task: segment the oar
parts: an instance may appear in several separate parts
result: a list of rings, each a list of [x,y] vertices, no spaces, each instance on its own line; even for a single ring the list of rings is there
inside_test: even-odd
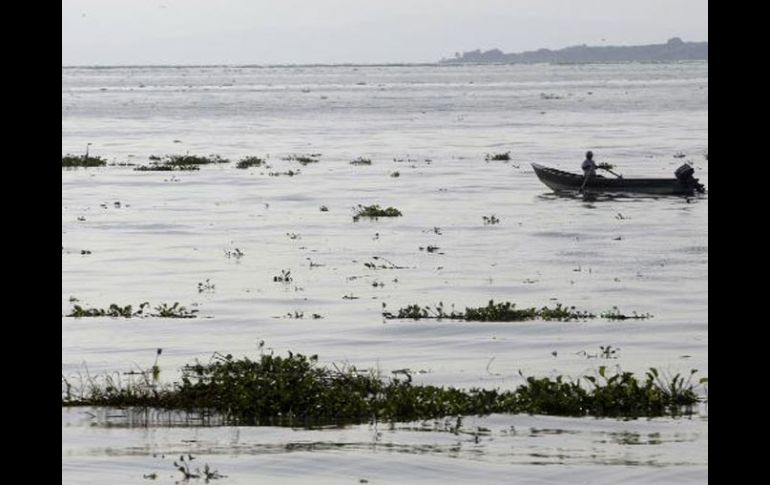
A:
[[[585,186],[589,177],[587,174],[586,175],[580,189],[579,188],[579,193],[582,194]]]
[[[618,178],[624,178],[620,175],[611,170],[612,167],[613,166],[607,163],[603,163],[598,165],[597,164],[597,168],[604,170],[614,175]]]

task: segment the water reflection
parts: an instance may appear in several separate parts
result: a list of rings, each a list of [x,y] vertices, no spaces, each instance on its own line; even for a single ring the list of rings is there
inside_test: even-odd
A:
[[[626,421],[588,418],[555,418],[519,415],[494,415],[487,417],[450,418],[408,423],[371,423],[367,425],[331,426],[320,428],[288,428],[271,426],[241,427],[217,425],[217,417],[174,412],[131,409],[116,410],[90,408],[65,411],[63,421],[78,421],[91,429],[91,434],[104,434],[122,445],[103,448],[86,443],[80,444],[80,453],[73,453],[78,446],[70,442],[68,454],[83,454],[95,456],[171,456],[189,452],[199,456],[215,455],[252,456],[339,452],[350,454],[392,453],[399,454],[441,456],[455,459],[527,465],[595,465],[616,464],[641,467],[658,467],[674,465],[704,465],[707,459],[705,453],[698,453],[707,432],[707,422],[701,420],[655,419]],[[693,451],[683,461],[681,453],[669,453],[671,446],[691,446]],[[677,427],[670,426],[673,421],[680,423]],[[673,463],[673,456],[681,457]]]

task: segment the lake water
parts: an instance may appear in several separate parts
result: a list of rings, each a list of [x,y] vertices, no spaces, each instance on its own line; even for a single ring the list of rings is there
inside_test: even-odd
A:
[[[416,382],[450,386],[516,389],[522,376],[595,375],[600,365],[641,373],[653,365],[669,375],[699,369],[697,376],[708,376],[708,197],[631,197],[593,200],[556,196],[536,179],[530,162],[577,172],[586,149],[627,177],[669,177],[685,160],[694,163],[697,177],[708,186],[708,63],[558,66],[426,66],[62,68],[62,153],[99,155],[117,163],[147,164],[149,155],[216,154],[235,160],[252,155],[266,158],[270,168],[235,169],[234,163],[204,167],[199,172],[136,172],[129,165],[62,171],[62,372],[65,377],[150,368],[160,347],[161,379],[173,382],[186,362],[207,361],[214,352],[256,357],[260,340],[272,351],[318,354],[322,364],[345,363],[391,375],[392,370],[410,369]],[[705,407],[694,417],[633,420],[498,415],[465,418],[461,432],[451,433],[442,421],[313,430],[267,427],[200,427],[159,420],[146,426],[119,410],[62,409],[62,483],[136,483],[157,472],[156,484],[180,481],[171,458],[187,452],[228,476],[213,483],[435,483],[706,482],[707,476],[708,419]],[[538,307],[559,302],[598,314],[615,306],[625,313],[652,313],[649,320],[498,323],[384,320],[380,313],[409,305],[481,306],[491,299]],[[178,303],[199,310],[197,319],[67,318],[74,303],[90,307],[144,303]],[[352,221],[358,204],[398,207],[403,217]],[[292,154],[320,154],[318,163],[303,165],[282,158]],[[511,161],[485,161],[485,155],[510,151]],[[601,358],[600,346],[618,349],[611,359]],[[290,283],[273,282],[284,270],[291,273]],[[371,158],[371,165],[350,165],[357,157]],[[366,263],[399,267],[371,269]],[[500,223],[484,223],[493,214]]]

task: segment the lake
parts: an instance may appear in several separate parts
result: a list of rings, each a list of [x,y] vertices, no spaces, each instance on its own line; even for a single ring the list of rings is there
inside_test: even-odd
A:
[[[161,380],[176,381],[183,365],[218,353],[257,357],[261,340],[267,352],[318,354],[321,365],[353,365],[389,376],[406,368],[418,384],[514,389],[527,377],[596,375],[600,365],[640,374],[654,366],[669,376],[698,369],[697,377],[708,376],[708,197],[557,197],[535,177],[531,162],[577,172],[587,149],[627,177],[668,177],[687,160],[708,188],[708,63],[675,64],[389,66],[178,67],[62,68],[62,155],[89,153],[107,158],[115,166],[62,170],[62,372],[65,377],[134,371],[151,368],[160,347]],[[126,410],[62,408],[62,483],[134,483],[155,472],[157,484],[181,480],[170,462],[188,453],[227,476],[217,483],[388,483],[405,482],[570,483],[657,483],[708,480],[708,414],[703,405],[692,417],[628,420],[516,415],[466,417],[458,431],[443,420],[314,429],[266,427],[204,426],[163,415],[147,421]],[[614,321],[601,318],[574,322],[484,322],[385,320],[381,314],[412,304],[465,308],[485,305],[489,300],[514,302],[519,307],[551,306],[558,302],[597,314],[617,308],[624,313],[653,314],[651,319]],[[196,319],[66,317],[75,304],[103,308],[145,302],[179,304],[198,311]],[[148,157],[185,153],[222,156],[233,161],[192,172],[142,172],[124,164],[148,164]],[[353,220],[355,206],[398,207],[403,217]],[[264,157],[268,166],[237,170],[235,162],[245,156]],[[312,154],[319,162],[303,165],[286,157]],[[487,156],[507,152],[511,160],[486,160]],[[349,163],[360,156],[372,161],[369,166]]]

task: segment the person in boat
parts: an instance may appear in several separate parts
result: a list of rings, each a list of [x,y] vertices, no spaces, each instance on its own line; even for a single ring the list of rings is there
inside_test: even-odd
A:
[[[593,155],[592,151],[586,151],[586,159],[582,162],[581,167],[586,178],[591,177],[597,177],[596,171],[598,167],[597,166],[593,159]]]

